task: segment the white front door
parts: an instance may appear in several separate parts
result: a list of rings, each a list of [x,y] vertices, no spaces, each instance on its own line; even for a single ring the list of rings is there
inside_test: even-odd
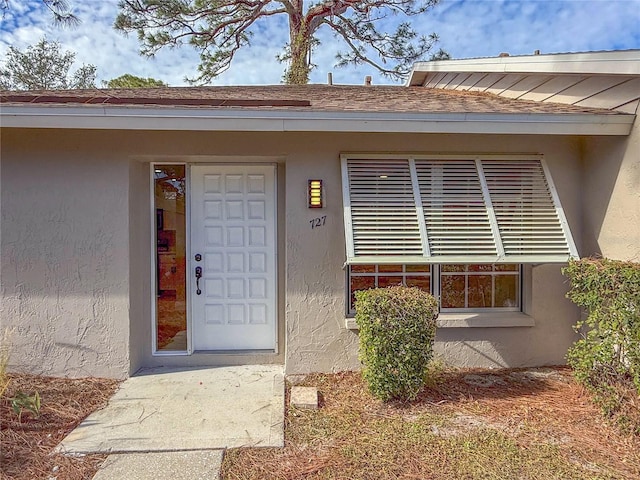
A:
[[[193,350],[252,350],[261,349],[274,350],[276,346],[276,284],[276,211],[275,166],[209,165],[191,167],[191,207],[190,211],[191,247],[188,273],[191,277],[191,317]],[[201,268],[201,278],[196,279],[196,271]]]

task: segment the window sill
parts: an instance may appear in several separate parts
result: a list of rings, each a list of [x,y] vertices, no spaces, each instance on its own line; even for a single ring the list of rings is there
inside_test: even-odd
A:
[[[513,327],[530,327],[535,326],[535,322],[533,318],[523,313],[517,312],[468,313],[461,312],[459,313],[444,313],[439,315],[437,322],[439,328],[490,328]],[[350,330],[357,331],[358,327],[354,318],[345,318],[345,327]]]
[[[503,312],[471,313],[459,312],[457,313],[441,313],[437,320],[439,328],[488,328],[511,327],[531,327],[536,325],[533,317],[520,312]]]

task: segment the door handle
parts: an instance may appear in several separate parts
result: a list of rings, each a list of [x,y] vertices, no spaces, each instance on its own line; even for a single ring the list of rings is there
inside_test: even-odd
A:
[[[196,294],[200,296],[202,292],[200,288],[199,282],[203,272],[202,267],[199,266],[195,268],[196,288]]]

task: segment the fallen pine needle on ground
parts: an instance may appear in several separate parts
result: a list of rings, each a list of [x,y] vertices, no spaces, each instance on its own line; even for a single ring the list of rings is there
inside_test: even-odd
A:
[[[54,449],[67,434],[72,430],[90,413],[105,406],[108,400],[115,391],[119,382],[114,380],[93,378],[70,379],[46,377],[22,374],[6,374],[9,381],[8,387],[0,399],[0,478],[10,480],[36,480],[43,479],[70,480],[91,479],[107,455],[88,455],[80,457],[71,457],[60,454],[53,453]],[[20,392],[27,396],[34,396],[37,391],[41,404],[38,415],[23,408],[20,415],[14,411],[11,400],[16,398]]]
[[[246,448],[228,450],[223,461],[224,480],[383,479],[456,480],[461,479],[530,480],[640,479],[640,438],[623,434],[604,419],[587,394],[573,379],[570,370],[564,368],[471,370],[447,370],[441,372],[415,402],[381,403],[369,394],[359,373],[308,376],[297,384],[318,387],[322,400],[318,411],[287,408],[284,449]]]
[[[223,461],[224,480],[375,479],[457,480],[462,479],[529,480],[640,479],[640,437],[623,434],[603,418],[586,391],[576,384],[569,370],[564,368],[537,369],[481,370],[444,370],[436,373],[431,383],[416,401],[383,403],[372,398],[358,373],[308,376],[296,384],[318,387],[321,398],[320,410],[315,411],[287,408],[285,422],[285,447],[281,449],[267,448],[244,448],[228,450]],[[0,476],[8,480],[68,480],[91,479],[106,455],[71,457],[53,453],[55,446],[90,413],[104,406],[117,387],[117,381],[93,378],[66,379],[11,374],[9,387],[0,400]],[[37,391],[42,400],[38,417],[25,409],[20,417],[12,410],[11,401],[20,392],[31,396]]]

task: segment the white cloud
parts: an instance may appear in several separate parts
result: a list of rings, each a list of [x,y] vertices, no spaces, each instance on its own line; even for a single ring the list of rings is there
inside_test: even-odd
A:
[[[414,26],[421,34],[438,33],[441,39],[441,46],[456,58],[495,56],[501,52],[516,54],[530,54],[538,48],[542,53],[640,48],[640,0],[544,0],[442,0],[441,4],[428,13],[414,19]],[[160,51],[155,58],[149,59],[138,55],[139,46],[135,35],[125,36],[113,29],[112,25],[118,11],[117,0],[70,0],[74,13],[83,21],[77,28],[61,29],[54,25],[50,14],[39,0],[10,0],[11,8],[1,21],[0,56],[4,57],[10,44],[22,50],[46,35],[50,40],[57,40],[67,49],[76,52],[77,66],[87,62],[97,66],[99,79],[106,80],[127,73],[161,79],[172,85],[184,85],[184,76],[195,76],[199,58],[198,53],[188,46]],[[288,28],[285,20],[272,17],[257,24],[251,47],[241,50],[237,55],[230,69],[216,80],[214,84],[272,84],[281,82],[285,66],[275,60],[276,55],[281,52],[288,39]],[[335,69],[335,53],[344,47],[326,28],[319,33],[322,44],[314,53],[313,60],[318,66],[311,74],[311,81],[321,83],[326,82],[327,72],[333,72],[334,82],[362,84],[365,75],[372,75],[376,84],[393,82],[384,78],[371,66]],[[402,17],[394,17],[385,24],[389,31]]]
[[[607,1],[589,0],[576,1],[568,0],[524,1],[505,0],[485,1],[462,1],[444,0],[444,4],[419,21],[418,29],[423,21],[425,30],[435,30],[440,35],[443,47],[456,58],[494,56],[502,52],[513,54],[530,54],[539,49],[543,53],[640,48],[640,2],[636,0],[611,0]]]

